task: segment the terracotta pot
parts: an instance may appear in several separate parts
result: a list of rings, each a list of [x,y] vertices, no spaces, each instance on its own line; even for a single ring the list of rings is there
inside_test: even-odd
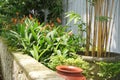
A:
[[[57,66],[56,69],[58,74],[66,80],[86,80],[86,79],[82,74],[82,72],[83,70],[77,67],[72,66],[68,66],[62,65],[61,66]]]

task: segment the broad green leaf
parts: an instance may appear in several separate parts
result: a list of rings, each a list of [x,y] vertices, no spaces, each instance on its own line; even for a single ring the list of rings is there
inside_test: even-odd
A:
[[[51,46],[49,45],[47,45],[47,48],[42,51],[39,56],[39,60],[43,54],[47,51],[48,51]]]
[[[33,29],[31,27],[31,31],[34,38],[35,40],[39,39],[37,37],[37,35]]]
[[[64,48],[62,53],[65,54],[70,50],[66,48]]]
[[[36,60],[39,60],[39,56],[38,53],[39,49],[38,46],[33,45],[33,51],[32,49],[31,53]]]
[[[10,31],[12,36],[17,37],[15,38],[20,39],[21,36],[16,32],[11,30]]]

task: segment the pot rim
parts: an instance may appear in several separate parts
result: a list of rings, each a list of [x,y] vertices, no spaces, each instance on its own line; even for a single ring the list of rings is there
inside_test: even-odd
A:
[[[57,71],[69,73],[81,73],[83,70],[80,68],[73,66],[60,65],[56,67]]]

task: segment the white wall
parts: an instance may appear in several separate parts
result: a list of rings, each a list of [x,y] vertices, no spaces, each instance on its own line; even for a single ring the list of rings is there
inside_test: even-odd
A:
[[[120,52],[120,8],[119,10],[120,6],[120,2],[119,0],[118,12],[118,43],[119,47],[118,48],[118,52]]]
[[[117,5],[118,3],[118,5],[117,9],[115,13],[116,13],[115,20],[115,24],[114,22],[115,26],[113,30],[113,35],[111,47],[111,51],[115,52],[119,52],[120,54],[120,26],[119,28],[120,24],[120,14],[119,16],[120,12],[120,8],[119,10],[120,6],[120,0],[118,0]]]

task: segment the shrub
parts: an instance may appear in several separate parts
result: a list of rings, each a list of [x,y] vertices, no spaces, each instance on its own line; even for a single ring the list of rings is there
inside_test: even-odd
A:
[[[69,66],[75,66],[80,68],[83,69],[83,73],[88,77],[89,77],[89,72],[91,68],[90,67],[89,63],[83,60],[80,56],[73,53],[69,53],[67,56],[63,55],[59,55],[53,56],[50,57],[50,62],[49,60],[48,67],[49,67],[54,70],[56,70],[56,66],[61,65],[69,65],[67,66],[71,65]]]
[[[97,75],[104,80],[108,80],[108,79],[116,77],[116,75],[119,75],[120,73],[120,67],[119,69],[120,65],[120,62],[119,61],[117,62],[109,62],[111,63],[103,62],[97,62],[97,66],[98,64],[100,68],[100,70],[99,70]]]

